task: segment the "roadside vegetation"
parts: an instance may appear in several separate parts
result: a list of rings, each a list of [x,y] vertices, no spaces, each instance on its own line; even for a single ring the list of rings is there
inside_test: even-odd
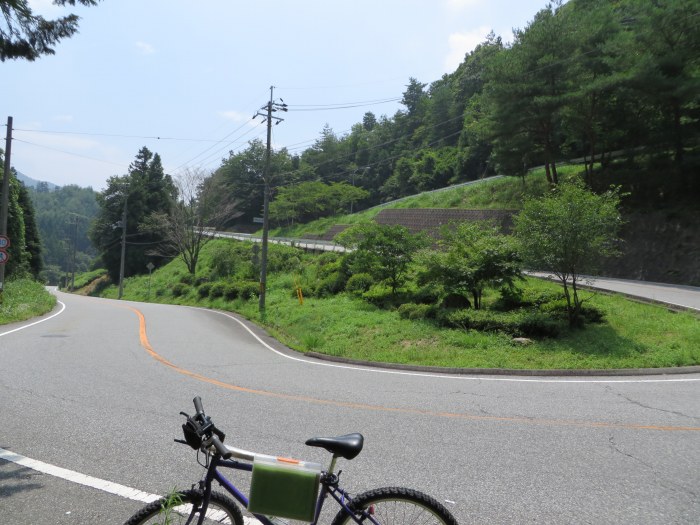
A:
[[[10,280],[5,283],[4,290],[0,304],[0,325],[14,322],[23,321],[38,316],[42,315],[52,310],[56,303],[56,297],[49,293],[42,284],[28,278],[22,278],[20,279]]]
[[[216,239],[202,250],[200,270],[195,278],[178,259],[148,275],[125,279],[124,299],[201,306],[239,313],[264,327],[283,343],[301,352],[312,351],[335,356],[379,362],[406,363],[427,366],[478,368],[547,369],[658,367],[688,366],[700,363],[700,324],[694,314],[672,312],[661,306],[636,303],[619,296],[581,291],[586,319],[583,326],[569,327],[565,298],[558,284],[527,277],[518,282],[517,293],[505,295],[490,286],[483,291],[480,310],[436,306],[430,292],[415,284],[416,267],[412,268],[405,281],[395,294],[387,284],[372,285],[373,278],[365,276],[343,282],[340,277],[344,257],[334,253],[312,254],[291,247],[271,245],[266,314],[263,319],[258,311],[256,257],[253,243]],[[116,299],[117,288],[110,285],[100,295]]]

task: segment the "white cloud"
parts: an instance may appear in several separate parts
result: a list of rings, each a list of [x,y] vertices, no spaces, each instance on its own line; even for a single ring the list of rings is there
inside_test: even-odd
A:
[[[142,54],[146,55],[155,53],[155,48],[150,44],[141,41],[137,41],[135,45],[142,53]]]
[[[466,53],[472,51],[476,46],[484,41],[492,28],[486,26],[482,26],[466,33],[454,33],[449,36],[449,52],[444,61],[444,67],[447,72],[453,72],[464,59]]]

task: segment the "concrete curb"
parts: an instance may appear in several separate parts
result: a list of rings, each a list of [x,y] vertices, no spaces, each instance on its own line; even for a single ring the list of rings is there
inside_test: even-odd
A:
[[[672,375],[700,373],[700,366],[696,366],[665,368],[597,369],[510,369],[488,368],[458,368],[427,366],[421,366],[380,362],[369,362],[322,354],[315,352],[304,352],[305,356],[320,360],[340,363],[344,364],[396,370],[458,375],[530,376],[534,377],[549,376],[578,377],[621,376]]]

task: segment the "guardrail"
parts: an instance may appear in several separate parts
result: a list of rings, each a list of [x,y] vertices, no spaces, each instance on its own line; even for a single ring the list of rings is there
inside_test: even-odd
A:
[[[328,241],[312,239],[305,239],[281,237],[269,237],[268,242],[296,247],[308,250],[317,251],[346,252],[346,248],[332,242]],[[216,237],[233,239],[254,242],[262,242],[262,237],[257,235],[233,232],[227,232],[215,231],[210,233]]]

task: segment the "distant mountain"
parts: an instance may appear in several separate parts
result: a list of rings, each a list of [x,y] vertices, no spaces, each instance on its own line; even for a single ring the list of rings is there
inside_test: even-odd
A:
[[[25,175],[17,171],[18,180],[24,183],[25,186],[30,187],[36,188],[40,183],[44,182],[48,185],[48,189],[52,191],[60,187],[52,183],[43,181],[39,181]]]

